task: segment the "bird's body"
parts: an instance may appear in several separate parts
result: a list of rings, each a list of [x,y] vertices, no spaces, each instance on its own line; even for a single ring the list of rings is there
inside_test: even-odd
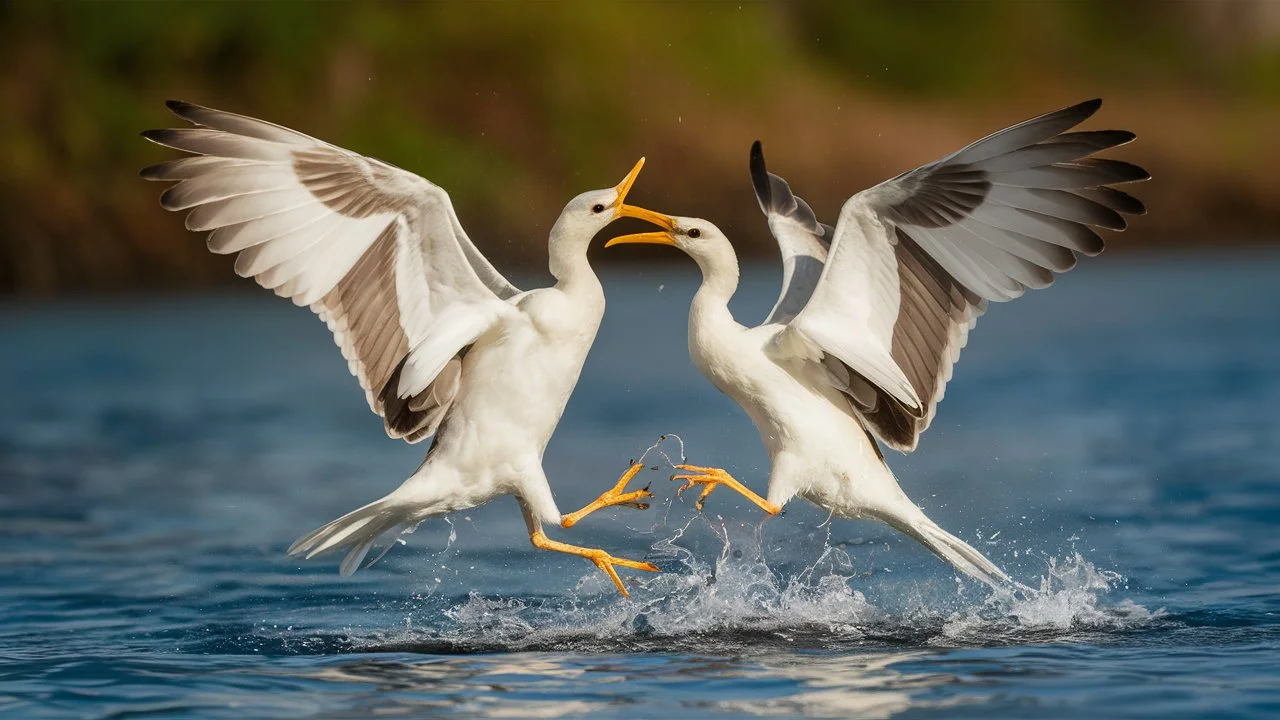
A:
[[[760,498],[722,469],[688,466],[676,478],[704,486],[698,505],[718,486],[732,487],[772,515],[796,495],[842,517],[878,519],[907,534],[966,574],[996,586],[1009,577],[979,552],[933,523],[902,491],[875,441],[905,452],[913,450],[932,419],[968,333],[989,302],[1014,299],[1028,288],[1045,287],[1076,263],[1076,253],[1095,255],[1103,245],[1089,225],[1124,229],[1122,214],[1142,213],[1142,203],[1108,185],[1147,179],[1141,167],[1090,157],[1092,153],[1130,141],[1133,134],[1120,131],[1065,132],[1097,111],[1101,101],[1091,101],[1011,126],[953,154],[850,197],[834,227],[822,223],[781,177],[767,173],[759,143],[752,148],[752,178],[758,200],[783,254],[784,282],[776,305],[761,325],[747,328],[734,320],[727,306],[738,285],[738,263],[731,243],[714,225],[696,218],[668,218],[673,230],[616,237],[609,245],[633,242],[675,245],[695,259],[704,276],[689,313],[689,349],[696,368],[751,416],[772,460],[767,498]]]
[[[547,246],[554,287],[521,292],[500,275],[467,237],[444,190],[416,175],[271,123],[185,103],[171,102],[168,107],[197,127],[144,133],[152,141],[197,155],[144,169],[147,179],[178,182],[161,196],[164,208],[189,211],[187,228],[212,231],[208,247],[219,254],[238,253],[235,271],[314,311],[324,320],[390,436],[412,442],[434,438],[426,458],[416,472],[392,493],[325,525],[295,542],[289,553],[311,557],[334,550],[348,550],[340,571],[354,573],[383,532],[411,527],[432,516],[478,506],[505,494],[517,497],[534,546],[579,555],[596,563],[626,593],[613,564],[656,572],[656,567],[547,539],[543,523],[570,525],[594,510],[613,505],[639,505],[648,491],[621,492],[640,466],[634,464],[613,488],[579,512],[561,517],[542,467],[542,456],[578,378],[605,311],[604,292],[585,255],[593,236],[618,216],[652,219],[653,213],[623,204],[644,160],[615,188],[586,192],[570,200],[552,228]]]
[[[797,495],[844,517],[859,518],[907,501],[857,417],[847,410],[847,403],[803,361],[770,358],[769,348],[778,341],[782,326],[768,325],[748,328],[736,323],[723,302],[695,300],[689,318],[690,353],[696,367],[722,392],[735,401],[752,418],[769,455],[771,467],[766,500],[774,506],[782,506]]]
[[[604,313],[605,302],[601,285],[585,263],[580,276],[552,287],[532,290],[510,299],[517,312],[504,326],[481,337],[462,360],[463,381],[450,413],[435,436],[434,444],[421,468],[397,490],[423,517],[475,507],[502,495],[515,495],[523,507],[546,523],[559,524],[561,517],[542,469],[542,456],[573,390]]]
[[[913,537],[965,572],[992,584],[1008,580],[1003,571],[961,540],[945,532],[924,514],[901,489],[878,446],[846,397],[831,382],[828,370],[784,323],[769,323],[747,328],[736,321],[727,307],[739,280],[738,262],[728,243],[710,244],[697,259],[705,277],[691,304],[689,318],[689,349],[694,365],[715,387],[735,401],[754,422],[770,458],[769,488],[761,506],[774,514],[797,496],[841,518],[880,520]],[[681,477],[702,482],[717,475],[714,468],[696,468],[709,475]]]
[[[605,304],[602,288],[583,258],[582,267],[554,286],[520,293],[507,301],[513,310],[502,324],[480,336],[461,359],[461,379],[452,406],[437,431],[426,458],[416,472],[389,495],[336,520],[297,540],[290,552],[314,554],[349,544],[356,535],[369,541],[396,527],[411,527],[430,517],[476,507],[508,494],[517,498],[531,533],[540,533],[543,523],[555,525],[563,521],[542,467],[542,457],[576,383],[602,318]],[[344,572],[353,571],[359,560],[344,561]]]

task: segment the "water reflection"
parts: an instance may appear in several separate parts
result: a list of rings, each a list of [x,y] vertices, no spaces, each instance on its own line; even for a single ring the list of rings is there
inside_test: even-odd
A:
[[[397,715],[429,710],[487,717],[554,717],[583,715],[615,702],[623,702],[598,689],[602,685],[621,685],[626,679],[614,672],[583,678],[591,669],[574,664],[567,656],[559,658],[527,655],[496,658],[436,657],[405,661],[382,658],[362,658],[328,666],[301,669],[295,676],[334,684],[365,686],[361,689],[342,690],[344,694],[363,696],[379,715]],[[362,706],[357,696],[349,699]]]
[[[800,684],[796,692],[771,698],[763,702],[730,700],[717,703],[723,709],[762,715],[787,715],[800,714],[813,717],[845,717],[878,718],[888,717],[913,707],[940,707],[941,701],[924,698],[928,690],[937,686],[962,684],[967,681],[961,676],[937,672],[915,673],[896,666],[937,654],[921,651],[892,651],[846,656],[783,655],[762,659],[757,667],[746,670],[741,676],[747,681],[766,683],[778,678],[787,678]],[[948,705],[980,701],[980,696],[969,699],[953,697],[944,702]]]
[[[604,656],[592,659],[566,654],[535,653],[486,657],[363,657],[321,667],[301,668],[293,676],[340,686],[362,686],[339,692],[367,697],[379,714],[406,714],[428,710],[489,717],[553,717],[586,715],[606,708],[644,702],[675,707],[766,716],[800,714],[822,717],[888,717],[910,708],[981,701],[981,694],[959,695],[953,692],[945,702],[927,697],[931,688],[977,682],[960,675],[935,672],[915,672],[898,666],[938,654],[927,650],[870,652],[834,657],[810,653],[783,653],[725,658],[650,656],[649,662],[637,662],[636,656]]]

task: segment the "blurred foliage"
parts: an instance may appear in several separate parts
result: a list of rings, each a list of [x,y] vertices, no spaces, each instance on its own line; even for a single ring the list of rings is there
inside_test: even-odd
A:
[[[756,136],[766,140],[771,162],[824,215],[831,218],[846,195],[1014,121],[1100,94],[1109,99],[1096,123],[1136,130],[1141,140],[1122,154],[1149,167],[1158,178],[1137,190],[1153,210],[1123,238],[1133,244],[1277,236],[1280,187],[1269,167],[1280,153],[1280,2],[1074,2],[641,3],[471,4],[343,2],[17,2],[0,3],[0,57],[7,72],[0,82],[0,292],[47,293],[141,287],[191,287],[232,278],[229,259],[214,257],[154,202],[160,188],[137,179],[137,168],[173,156],[137,138],[141,129],[174,123],[161,104],[169,96],[269,119],[418,172],[449,190],[472,237],[504,267],[537,266],[545,261],[545,234],[568,196],[614,183],[641,153],[649,157],[633,199],[661,210],[707,216],[735,233],[744,252],[773,253],[746,180],[746,150]]]

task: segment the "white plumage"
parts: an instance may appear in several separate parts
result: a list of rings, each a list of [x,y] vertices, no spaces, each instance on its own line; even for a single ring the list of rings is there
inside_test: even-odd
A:
[[[509,493],[521,504],[534,546],[585,556],[608,573],[626,594],[613,565],[656,571],[656,567],[549,540],[541,523],[570,525],[598,507],[640,503],[647,491],[621,492],[640,466],[633,466],[612,489],[579,513],[560,515],[541,466],[541,456],[572,391],[603,314],[605,296],[585,257],[591,238],[615,218],[627,216],[667,223],[663,217],[623,203],[644,159],[617,187],[585,193],[569,201],[550,233],[549,248],[554,287],[521,292],[495,270],[464,233],[445,190],[416,175],[265,121],[172,101],[168,107],[197,127],[144,132],[155,143],[195,154],[142,170],[146,179],[177,182],[160,196],[165,209],[187,212],[187,228],[209,232],[209,250],[223,254],[237,253],[235,272],[315,312],[326,322],[373,410],[383,418],[388,435],[413,443],[435,436],[423,465],[394,492],[299,539],[289,553],[310,556],[346,548],[342,574],[356,571],[377,538],[389,530],[413,526],[431,516],[472,507]]]
[[[736,322],[726,307],[738,284],[738,264],[731,244],[714,225],[696,218],[671,218],[673,230],[617,237],[607,245],[637,242],[676,245],[695,259],[704,276],[689,313],[689,347],[696,367],[752,417],[768,450],[772,464],[767,499],[757,496],[722,469],[687,466],[680,478],[703,487],[701,502],[717,485],[732,487],[772,514],[797,494],[843,517],[878,519],[911,536],[963,572],[994,585],[1009,578],[978,551],[938,527],[902,492],[873,437],[904,453],[913,450],[930,423],[969,332],[990,301],[1005,301],[1053,283],[1053,274],[1073,268],[1077,253],[1096,255],[1104,245],[1091,226],[1123,230],[1125,214],[1143,213],[1142,203],[1108,185],[1148,179],[1147,172],[1131,164],[1089,156],[1134,139],[1125,131],[1067,132],[1101,107],[1097,99],[1023,122],[978,141],[953,154],[852,196],[844,205],[834,228],[823,224],[782,178],[767,172],[759,142],[752,147],[751,168],[756,194],[783,255],[784,288],[764,324],[748,328]]]

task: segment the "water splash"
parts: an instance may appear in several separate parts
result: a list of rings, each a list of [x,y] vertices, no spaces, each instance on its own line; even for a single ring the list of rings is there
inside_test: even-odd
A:
[[[1078,552],[1065,559],[1050,558],[1037,588],[1023,588],[1014,592],[993,592],[980,606],[952,614],[941,626],[940,640],[964,644],[982,644],[1023,641],[1042,638],[1079,639],[1098,633],[1134,629],[1165,615],[1162,609],[1152,611],[1127,599],[1114,603],[1107,603],[1107,596],[1124,582],[1124,577],[1115,572],[1097,568]]]
[[[876,604],[855,587],[867,583],[870,573],[857,571],[854,559],[827,535],[812,562],[796,568],[768,560],[759,525],[734,527],[698,514],[654,543],[648,558],[665,567],[661,575],[634,578],[630,600],[618,598],[611,583],[599,572],[589,572],[580,579],[568,597],[496,598],[473,592],[438,610],[449,620],[432,628],[408,628],[353,641],[364,649],[457,652],[536,649],[619,652],[643,650],[728,652],[740,647],[822,648],[888,646],[967,646],[1082,639],[1094,634],[1139,628],[1162,616],[1130,601],[1109,602],[1109,596],[1124,580],[1119,574],[1096,567],[1079,554],[1061,560],[1051,559],[1036,587],[974,593],[974,586],[959,585],[949,591],[937,584],[904,587],[910,596],[903,605]],[[694,530],[705,530],[721,545],[718,555],[694,550]],[[880,586],[893,580],[879,576]]]
[[[473,591],[462,597],[439,595],[440,579],[435,577],[426,592],[413,597],[403,628],[350,639],[358,648],[442,652],[536,649],[621,652],[639,650],[726,651],[736,646],[833,648],[843,646],[962,646],[1074,639],[1140,627],[1162,616],[1128,600],[1111,601],[1109,596],[1125,582],[1118,573],[1096,567],[1077,552],[1063,559],[1047,558],[1044,574],[1031,584],[996,590],[956,578],[954,587],[941,567],[934,567],[926,580],[916,581],[858,561],[832,539],[830,518],[810,528],[791,528],[789,540],[764,542],[765,521],[735,524],[699,512],[673,527],[668,524],[678,504],[670,497],[650,528],[639,532],[657,537],[644,559],[662,566],[662,574],[628,576],[632,597],[622,600],[604,573],[587,569],[568,593],[516,598],[492,597]],[[640,454],[639,462],[646,463],[652,455],[670,468],[685,461],[683,439],[666,433]],[[663,450],[668,440],[678,442],[678,462]],[[455,536],[451,529],[449,540],[437,559],[447,555]],[[796,557],[814,558],[797,564]]]
[[[656,441],[643,452],[640,457],[638,462],[645,463],[649,455],[656,452],[668,466],[670,468],[674,469],[677,465],[686,463],[685,443],[681,436],[675,433],[666,433],[659,436]],[[668,454],[660,447],[669,439],[674,439],[678,443],[679,451],[679,462],[674,462]],[[655,465],[654,469],[658,469]]]

